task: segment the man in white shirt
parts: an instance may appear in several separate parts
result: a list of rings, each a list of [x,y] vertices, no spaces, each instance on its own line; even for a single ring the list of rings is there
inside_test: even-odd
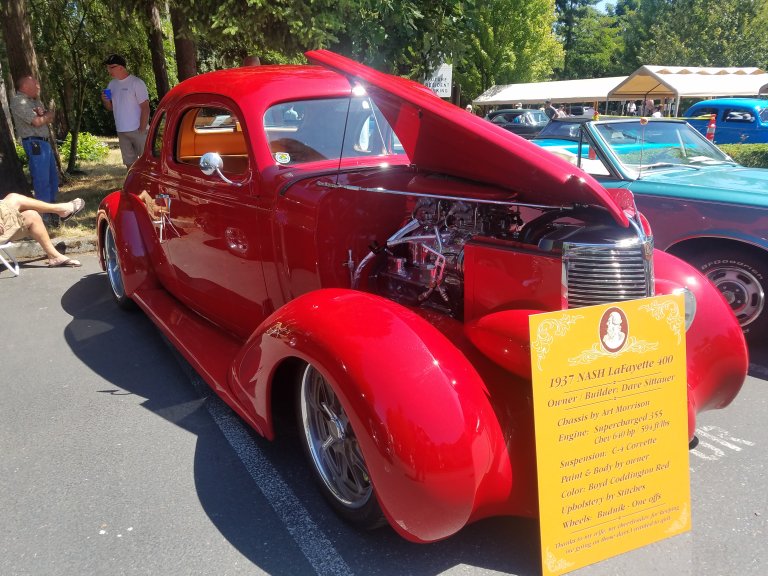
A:
[[[127,71],[125,58],[117,54],[112,54],[105,59],[104,63],[112,79],[101,96],[104,107],[113,112],[123,162],[128,169],[143,152],[147,134],[150,112],[148,93],[145,83],[140,79]]]

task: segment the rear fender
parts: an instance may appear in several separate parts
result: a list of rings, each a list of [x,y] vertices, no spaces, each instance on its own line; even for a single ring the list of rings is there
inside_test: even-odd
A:
[[[104,250],[104,241],[107,227],[112,228],[119,250],[119,257],[126,294],[129,298],[138,288],[149,288],[156,287],[157,283],[138,224],[136,211],[137,207],[143,206],[133,195],[117,191],[110,194],[102,200],[97,215],[97,231],[98,253],[102,269],[105,269]]]
[[[268,408],[272,387],[289,384],[271,381],[276,366],[287,357],[298,357],[319,369],[332,385],[348,415],[370,472],[378,500],[391,525],[408,540],[426,542],[447,537],[465,526],[479,506],[508,499],[511,487],[511,468],[499,423],[488,400],[484,383],[470,362],[444,335],[417,314],[388,300],[370,294],[350,290],[333,289],[315,291],[299,297],[278,310],[260,326],[233,365],[233,385],[241,399],[247,396],[264,424],[267,436],[274,434]]]

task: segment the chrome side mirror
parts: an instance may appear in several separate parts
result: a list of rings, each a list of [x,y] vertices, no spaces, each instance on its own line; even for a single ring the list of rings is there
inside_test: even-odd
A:
[[[225,182],[237,186],[242,186],[243,182],[235,182],[230,180],[224,176],[221,170],[223,167],[223,161],[220,155],[215,152],[207,152],[201,156],[199,164],[202,173],[208,176],[212,175],[214,172]]]

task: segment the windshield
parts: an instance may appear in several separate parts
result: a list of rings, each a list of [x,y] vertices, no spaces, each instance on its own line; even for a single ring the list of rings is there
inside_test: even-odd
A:
[[[568,120],[564,121],[553,120],[547,124],[537,136],[537,139],[545,138],[578,141],[582,123]],[[546,123],[548,120],[544,113]]]
[[[537,110],[531,110],[525,113],[529,123],[533,125],[544,125],[548,123],[549,119],[543,111]]]
[[[687,124],[680,122],[641,122],[618,121],[595,124],[594,127],[599,133],[622,164],[627,168],[633,170],[714,164],[733,161],[729,157]]]
[[[384,117],[373,102],[366,96],[361,97],[321,99],[283,102],[268,109],[264,117],[264,127],[273,158],[278,164],[291,165],[323,160],[356,157],[374,157],[405,153],[402,146]]]

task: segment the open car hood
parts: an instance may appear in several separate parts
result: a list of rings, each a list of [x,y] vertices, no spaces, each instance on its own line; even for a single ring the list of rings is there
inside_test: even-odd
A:
[[[316,50],[305,53],[309,60],[343,74],[363,86],[390,123],[413,164],[421,169],[501,187],[516,193],[515,200],[522,202],[558,206],[589,204],[605,207],[619,224],[628,226],[627,212],[632,214],[635,209],[633,196],[626,191],[609,191],[602,187],[596,180],[573,165],[481,118],[440,99],[429,88],[410,80],[383,73],[327,50]]]

